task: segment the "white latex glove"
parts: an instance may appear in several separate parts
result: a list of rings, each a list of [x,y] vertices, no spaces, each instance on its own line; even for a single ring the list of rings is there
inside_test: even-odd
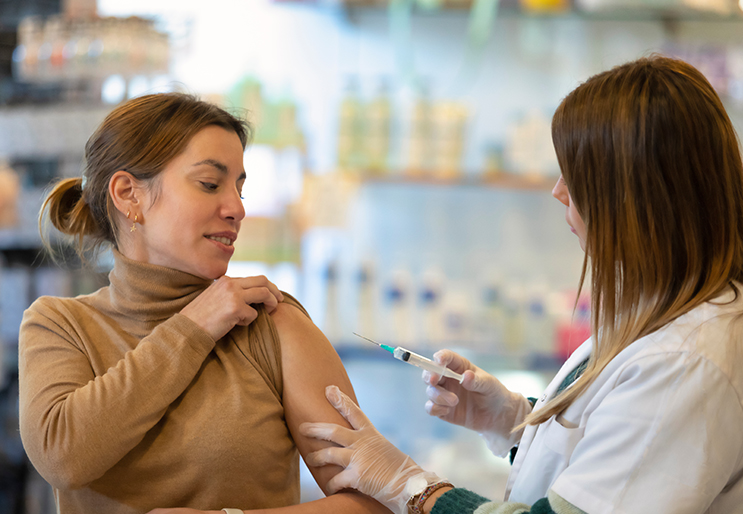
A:
[[[458,373],[463,374],[462,383],[427,371],[423,371],[423,380],[428,384],[426,410],[431,415],[436,416],[444,420],[476,431],[484,437],[490,450],[497,455],[505,456],[520,439],[522,431],[511,433],[512,429],[523,421],[531,411],[531,404],[523,395],[512,392],[493,376],[459,355],[449,350],[440,350],[434,354],[434,360]]]
[[[346,468],[328,482],[327,488],[331,494],[345,488],[352,488],[372,497],[397,514],[407,514],[407,503],[410,497],[421,492],[428,486],[443,481],[438,476],[422,469],[408,456],[402,452],[380,434],[357,405],[335,386],[327,386],[326,391],[326,398],[351,425],[352,429],[329,423],[303,423],[300,427],[300,431],[303,435],[336,443],[341,447],[329,447],[309,454],[305,459],[308,466],[322,466],[328,464],[334,464]]]

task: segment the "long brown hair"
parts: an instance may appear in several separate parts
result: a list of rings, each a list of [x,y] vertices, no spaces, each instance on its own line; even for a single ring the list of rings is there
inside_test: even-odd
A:
[[[117,231],[112,200],[108,192],[109,181],[116,171],[125,170],[141,182],[151,186],[153,181],[171,160],[183,152],[193,136],[206,126],[215,125],[236,132],[244,149],[252,136],[252,129],[246,122],[218,107],[183,93],[163,93],[143,96],[130,100],[114,109],[105,119],[89,139],[85,148],[85,164],[82,178],[67,178],[57,183],[43,203],[39,218],[40,229],[45,242],[49,246],[44,233],[44,218],[47,213],[50,223],[61,232],[76,237],[78,254],[84,258],[85,250],[96,250],[106,241],[117,247]]]
[[[553,140],[562,174],[576,207],[587,227],[585,255],[580,288],[590,274],[594,347],[584,375],[571,387],[527,418],[526,424],[538,424],[561,412],[586,390],[610,361],[630,344],[721,293],[727,286],[738,292],[733,282],[743,279],[743,171],[738,138],[718,95],[700,72],[683,61],[657,56],[628,63],[592,77],[569,94],[557,109],[552,122]]]

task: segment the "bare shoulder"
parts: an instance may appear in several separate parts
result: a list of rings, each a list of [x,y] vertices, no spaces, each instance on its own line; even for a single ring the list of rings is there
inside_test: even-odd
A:
[[[270,314],[275,324],[309,323],[312,324],[311,320],[306,313],[301,310],[298,306],[288,302],[279,302],[276,308]]]

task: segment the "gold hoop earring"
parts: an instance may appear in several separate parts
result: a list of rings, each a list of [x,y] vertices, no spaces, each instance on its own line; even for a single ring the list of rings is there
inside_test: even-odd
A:
[[[130,215],[130,211],[127,211],[126,216],[127,219],[129,219]]]
[[[134,221],[130,229],[130,232],[132,232],[136,231],[136,224],[138,220],[138,216],[139,215],[135,214],[134,219]]]

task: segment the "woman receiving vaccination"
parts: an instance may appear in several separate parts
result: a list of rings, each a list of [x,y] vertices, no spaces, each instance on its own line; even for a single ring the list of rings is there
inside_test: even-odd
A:
[[[352,491],[299,506],[299,456],[329,445],[300,435],[297,426],[306,421],[344,422],[323,397],[324,387],[335,382],[353,397],[351,386],[336,353],[299,304],[263,277],[231,278],[224,276],[245,214],[240,194],[246,178],[242,157],[251,132],[244,122],[215,106],[186,95],[173,93],[142,96],[113,109],[86,144],[84,176],[61,181],[50,193],[41,211],[59,231],[77,238],[80,253],[106,245],[112,247],[114,263],[109,286],[76,298],[40,297],[25,313],[19,340],[20,427],[23,444],[34,466],[53,487],[59,514],[139,514],[160,507],[263,509],[296,505],[296,512],[387,512],[377,501]],[[318,484],[323,487],[341,468],[313,469]]]

